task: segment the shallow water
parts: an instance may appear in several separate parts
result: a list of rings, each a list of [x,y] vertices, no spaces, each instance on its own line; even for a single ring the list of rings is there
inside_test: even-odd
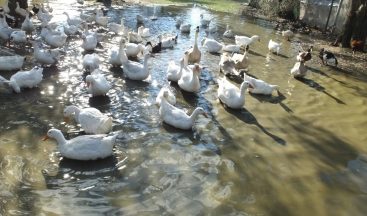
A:
[[[312,38],[297,34],[292,43],[286,41],[265,21],[230,15],[213,13],[191,5],[187,7],[115,6],[109,8],[108,15],[111,21],[119,22],[121,16],[125,17],[125,25],[136,30],[135,14],[152,16],[154,10],[159,19],[155,21],[147,20],[145,24],[153,35],[150,39],[156,42],[158,33],[176,33],[174,16],[181,16],[194,27],[199,24],[199,13],[210,13],[219,29],[218,33],[210,36],[226,43],[235,41],[220,38],[228,22],[237,34],[248,35],[259,34],[262,40],[252,45],[249,57],[251,61],[249,73],[270,83],[279,85],[281,93],[268,97],[246,94],[245,110],[237,111],[225,109],[216,99],[217,86],[216,81],[220,75],[218,65],[220,56],[207,53],[203,47],[201,82],[202,88],[199,94],[193,95],[182,93],[175,85],[171,85],[178,98],[178,106],[191,112],[196,106],[202,106],[209,114],[209,119],[200,116],[193,131],[177,130],[160,122],[155,98],[162,86],[170,86],[164,76],[169,59],[177,61],[193,43],[194,37],[193,32],[187,35],[179,34],[177,47],[163,51],[150,59],[149,66],[152,75],[145,83],[126,80],[121,69],[110,69],[108,62],[109,49],[118,44],[119,37],[108,33],[96,52],[102,60],[101,69],[113,86],[107,97],[91,98],[86,91],[83,79],[81,38],[75,37],[68,39],[62,59],[56,67],[44,68],[44,79],[38,88],[25,90],[20,94],[1,92],[0,97],[0,214],[8,215],[207,215],[362,215],[366,212],[367,190],[366,128],[367,120],[367,80],[350,76],[336,69],[321,66],[316,50],[309,65],[310,69],[307,79],[300,81],[291,77],[289,71],[293,66],[299,45],[296,41],[312,42]],[[50,127],[59,128],[69,138],[82,134],[78,126],[63,122],[62,112],[65,106],[72,104],[85,107],[92,106],[115,118],[113,131],[124,131],[124,136],[116,147],[114,157],[89,163],[61,159],[57,153],[56,145],[54,141],[42,142],[42,138]],[[89,14],[96,5],[92,2],[80,7],[73,1],[50,1],[55,19],[65,21],[66,17],[62,13],[65,8],[74,16],[82,10]],[[270,38],[284,42],[279,56],[267,52],[267,44]],[[16,53],[30,55],[31,50],[17,48]],[[34,65],[29,57],[25,69],[29,69]],[[1,71],[1,75],[8,78],[14,73]],[[205,31],[201,28],[199,40],[205,36]]]

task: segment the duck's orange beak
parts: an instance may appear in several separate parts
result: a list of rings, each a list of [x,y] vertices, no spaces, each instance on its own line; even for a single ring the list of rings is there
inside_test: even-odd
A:
[[[45,135],[42,140],[43,141],[45,141],[50,138],[46,135]]]

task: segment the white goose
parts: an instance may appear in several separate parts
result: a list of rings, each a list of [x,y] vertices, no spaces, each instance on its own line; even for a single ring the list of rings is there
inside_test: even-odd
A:
[[[174,61],[170,61],[167,68],[167,78],[169,81],[178,82],[181,77],[183,70],[183,69],[185,66],[185,57],[180,60],[180,65],[176,65]],[[187,54],[189,53],[185,52],[185,56],[189,55]]]
[[[70,17],[68,13],[67,12],[63,12],[63,14],[67,16],[67,21],[68,25],[73,26],[79,27],[82,23],[83,21],[79,16],[71,18]]]
[[[94,53],[90,54],[86,54],[83,58],[83,65],[84,69],[88,72],[91,72],[99,68],[100,61],[99,58],[98,54]]]
[[[270,52],[276,52],[277,54],[278,56],[279,54],[279,53],[282,43],[278,43],[274,41],[271,39],[270,39],[268,44],[268,48]]]
[[[25,57],[23,56],[15,55],[13,56],[0,56],[0,70],[2,71],[6,71],[17,70],[21,69],[24,63],[25,59]]]
[[[185,67],[185,71],[183,71],[181,77],[178,82],[179,87],[185,91],[195,93],[200,91],[200,86],[201,88],[199,76],[201,69],[199,65],[200,64],[195,64],[192,70],[190,67]]]
[[[11,33],[14,31],[11,27],[9,27],[4,17],[0,18],[0,39],[5,40],[3,41],[8,41],[10,38]]]
[[[110,89],[111,89],[111,85],[110,84],[106,79],[102,73],[97,69],[87,76],[85,80],[87,84],[88,89],[87,90],[89,94],[92,94],[92,96],[105,96]]]
[[[246,75],[245,77],[245,81],[249,82],[250,84],[248,91],[254,94],[258,94],[271,95],[274,90],[278,90],[278,86],[276,85],[269,84],[262,80],[254,78],[250,76]]]
[[[201,45],[206,47],[208,52],[211,53],[218,53],[223,49],[224,45],[213,39],[211,39],[204,37],[201,42],[203,44]]]
[[[20,93],[21,92],[21,88],[31,88],[35,87],[42,81],[43,75],[43,68],[36,67],[28,71],[19,71],[10,77],[10,79],[8,83],[10,87],[14,88],[13,89],[16,93]]]
[[[248,46],[257,40],[260,41],[260,37],[258,35],[254,35],[250,38],[245,36],[241,36],[235,35],[235,43],[238,45],[242,45],[246,47]]]
[[[89,14],[85,14],[82,9],[79,16],[83,21],[90,23],[94,21],[95,21],[95,15],[94,13],[90,15]]]
[[[217,92],[218,99],[227,106],[233,109],[240,109],[244,106],[245,102],[245,95],[246,91],[250,84],[246,81],[243,82],[239,88],[230,82],[225,77],[218,80],[218,82],[219,86]]]
[[[148,28],[143,27],[145,26],[140,26],[138,29],[138,33],[141,37],[145,38],[146,37],[150,37],[150,29]]]
[[[80,125],[87,134],[105,134],[109,133],[112,129],[112,118],[102,113],[97,109],[92,107],[84,108],[80,108],[76,106],[72,105],[68,106],[64,109],[64,117],[67,118],[74,118],[76,122]]]
[[[110,57],[109,59],[109,63],[112,64],[113,67],[119,67],[123,65],[123,63],[127,61],[128,60],[126,55],[124,49],[125,40],[122,38],[119,43],[119,47],[117,49],[115,48],[111,49]]]
[[[169,36],[164,37],[161,35],[159,35],[158,38],[159,38],[159,42],[161,42],[161,48],[173,48],[176,43],[177,38],[177,34],[176,36]]]
[[[201,52],[198,47],[197,42],[199,30],[199,28],[198,26],[195,33],[195,37],[194,46],[188,50],[188,62],[191,63],[199,63],[201,59]]]
[[[203,114],[206,118],[208,116],[207,115],[203,109],[204,108],[198,107],[196,108],[190,116],[186,114],[183,110],[180,109],[175,107],[168,102],[167,99],[169,95],[168,91],[164,91],[159,110],[159,114],[161,119],[166,123],[172,126],[180,129],[187,130],[192,129],[193,126],[195,121],[199,114]]]
[[[124,24],[124,18],[121,18],[120,23],[116,23],[114,22],[108,23],[107,28],[108,26],[109,31],[114,32],[116,34],[124,33],[122,34],[125,35],[125,29],[126,31]]]
[[[66,24],[66,25],[63,26],[65,34],[69,36],[76,35],[78,33],[79,29],[77,26],[71,25]]]
[[[176,98],[174,94],[171,89],[167,87],[163,87],[159,92],[156,98],[156,103],[159,107],[164,96],[163,97],[164,93],[164,92],[168,92],[167,100],[170,104],[175,105],[176,103]]]
[[[249,65],[249,62],[247,53],[245,50],[244,54],[242,54],[234,53],[232,56],[232,60],[236,61],[235,62],[235,68],[238,70],[243,69],[247,69]]]
[[[130,60],[123,63],[123,71],[127,78],[133,80],[145,80],[149,75],[148,61],[150,54],[151,53],[145,53],[144,56],[144,63],[142,64],[137,62],[131,61]]]
[[[60,31],[55,31],[51,30],[48,28],[43,28],[41,32],[41,34],[44,39],[46,43],[53,47],[62,47],[66,42],[67,36],[64,32]]]
[[[97,9],[96,12],[95,20],[96,24],[101,25],[99,26],[107,27],[108,23],[108,17],[103,15],[103,11],[101,9]]]
[[[69,140],[66,140],[64,136],[60,130],[56,129],[50,129],[47,134],[43,140],[50,138],[56,139],[58,145],[58,149],[63,157],[76,160],[84,160],[82,161],[102,159],[111,156],[113,153],[113,148],[116,142],[117,134],[113,136],[99,135],[85,135],[79,136]]]
[[[204,17],[204,14],[200,14],[200,22],[203,27],[204,25],[204,27],[209,25],[212,19],[210,19],[206,17]]]
[[[190,33],[191,29],[191,24],[186,23],[184,24],[180,24],[180,29],[181,33]]]
[[[43,65],[53,65],[57,63],[60,57],[60,51],[57,49],[41,49],[40,47],[40,43],[38,42],[32,42],[33,48],[34,50],[33,55],[37,62],[41,63]]]
[[[297,78],[301,78],[306,76],[307,72],[307,68],[305,66],[303,61],[299,62],[296,62],[294,66],[291,70],[291,75],[292,73],[293,77]]]
[[[234,38],[234,34],[232,30],[230,28],[228,24],[226,26],[226,31],[223,33],[223,37],[230,38]]]
[[[142,42],[142,38],[138,33],[134,32],[130,32],[132,31],[128,32],[128,41],[131,43],[140,43]]]
[[[225,45],[222,50],[226,52],[235,53],[239,53],[241,50],[241,45],[233,44],[227,44],[229,45]]]

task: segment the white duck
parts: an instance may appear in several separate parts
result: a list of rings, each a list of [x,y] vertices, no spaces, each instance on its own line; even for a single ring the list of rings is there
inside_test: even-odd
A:
[[[220,63],[219,61],[220,72],[224,73],[226,75],[234,75],[238,76],[239,74],[239,72],[235,69],[235,65],[237,63],[234,61],[229,53],[223,53],[221,56]]]
[[[211,53],[218,53],[223,49],[224,45],[213,39],[211,39],[204,37],[201,42],[202,46],[206,47],[208,52]]]
[[[116,23],[114,22],[108,23],[108,25],[107,26],[110,32],[115,32],[113,33],[118,34],[122,33],[125,34],[124,18],[121,18],[120,23]]]
[[[9,84],[10,88],[11,86],[16,93],[20,93],[21,92],[21,88],[31,88],[35,87],[42,81],[43,75],[43,68],[35,67],[28,71],[19,71],[10,77]]]
[[[235,53],[239,53],[241,50],[241,45],[233,44],[227,44],[229,45],[225,45],[222,50],[226,52]]]
[[[46,43],[53,47],[61,47],[66,43],[67,35],[63,32],[59,31],[55,31],[51,30],[48,28],[43,28],[41,32],[41,34],[44,39]]]
[[[110,57],[109,59],[109,63],[112,64],[113,67],[119,67],[123,65],[123,63],[127,61],[128,60],[124,50],[125,40],[122,38],[120,41],[119,46],[116,50],[116,48],[111,49]]]
[[[150,37],[150,29],[148,28],[143,27],[145,26],[140,26],[138,29],[138,33],[142,38],[149,37]]]
[[[148,61],[150,54],[151,53],[145,53],[144,56],[144,62],[143,64],[129,60],[129,61],[123,63],[123,71],[127,78],[133,80],[145,80],[149,75]]]
[[[19,6],[19,2],[17,0],[16,4],[15,13],[23,17],[27,17],[25,16],[29,13],[27,11]]]
[[[198,47],[197,42],[199,30],[198,26],[195,33],[195,37],[194,46],[188,50],[188,62],[191,63],[199,63],[201,59],[201,52]]]
[[[88,89],[87,90],[89,94],[92,94],[92,96],[105,96],[110,89],[111,89],[111,85],[110,84],[106,79],[102,73],[97,69],[87,76],[85,80],[87,84]]]
[[[93,13],[92,15],[86,14],[82,11],[84,10],[81,10],[79,17],[84,21],[90,23],[94,21],[95,21],[95,14]]]
[[[98,38],[97,33],[93,32],[91,32],[86,28],[85,32],[83,33],[81,37],[83,41],[81,46],[84,50],[89,51],[90,51],[94,50],[97,46],[98,42]]]
[[[232,60],[236,61],[235,62],[235,68],[238,70],[243,69],[247,69],[249,65],[249,62],[247,53],[245,50],[244,54],[242,54],[234,53],[232,56]]]
[[[63,14],[67,16],[67,21],[68,25],[73,26],[79,27],[82,23],[83,21],[79,16],[71,18],[70,17],[68,13],[67,12],[63,12]]]
[[[102,159],[113,155],[113,148],[116,142],[117,134],[112,136],[101,135],[85,135],[79,136],[69,140],[66,140],[64,136],[60,130],[56,129],[50,129],[47,134],[43,140],[50,138],[56,139],[58,145],[58,149],[63,157],[76,160],[84,160],[82,161]]]
[[[234,34],[232,30],[230,28],[228,24],[226,26],[226,31],[223,33],[223,37],[230,38],[234,38]]]
[[[26,32],[22,30],[16,30],[18,31],[13,31],[10,36],[10,40],[16,43],[25,43],[29,40],[27,40]]]
[[[168,92],[167,100],[170,104],[175,105],[176,103],[176,98],[174,94],[171,89],[167,87],[163,87],[159,92],[156,98],[156,103],[159,107],[164,96],[163,97],[164,93],[164,92]]]
[[[219,85],[217,92],[218,99],[227,106],[233,109],[242,109],[245,103],[245,95],[246,91],[250,84],[246,81],[243,82],[239,88],[230,82],[225,77],[217,80]]]
[[[299,62],[296,62],[294,66],[291,70],[291,75],[292,73],[293,77],[297,78],[301,78],[306,76],[307,72],[307,68],[305,66],[303,61]]]
[[[72,105],[68,106],[64,109],[64,117],[67,118],[74,118],[77,123],[82,127],[85,132],[85,133],[92,134],[105,134],[109,133],[112,129],[112,118],[102,113],[97,109],[92,107],[84,108],[80,108],[76,106]]]
[[[201,88],[199,76],[201,69],[199,65],[199,64],[196,63],[193,68],[193,69],[188,68],[190,67],[185,67],[185,71],[183,71],[181,77],[178,82],[179,87],[185,91],[195,93],[200,91],[200,86]]]
[[[248,46],[257,40],[260,41],[260,37],[258,35],[254,35],[250,38],[245,36],[241,36],[235,35],[235,43],[238,45],[242,45],[246,47]]]
[[[203,109],[204,108],[198,107],[196,108],[190,116],[188,115],[182,110],[173,106],[167,101],[169,96],[169,95],[168,91],[164,91],[159,110],[159,114],[161,119],[166,123],[172,126],[180,129],[187,130],[192,129],[193,126],[195,121],[199,114],[203,114],[206,118],[208,116],[207,115]]]
[[[185,52],[185,57],[183,57],[180,61],[180,65],[176,65],[174,61],[170,61],[167,68],[167,78],[169,81],[178,82],[178,81],[181,77],[183,70],[183,69],[185,66],[185,58],[189,57],[187,52]]]
[[[0,70],[3,71],[17,70],[21,69],[24,63],[25,59],[25,57],[23,56],[16,55],[12,56],[0,56]]]
[[[127,57],[131,57],[136,58],[140,53],[143,54],[145,49],[144,45],[139,43],[140,44],[132,43],[126,43],[125,46],[125,52]]]
[[[99,58],[98,54],[94,53],[90,54],[86,54],[83,58],[83,65],[84,69],[88,72],[91,72],[99,68],[100,61]]]
[[[79,29],[77,26],[71,25],[66,24],[66,25],[63,26],[65,34],[69,36],[76,35],[78,33]]]
[[[21,29],[32,36],[33,30],[34,32],[35,28],[32,21],[30,20],[29,16],[29,12],[27,12],[26,18],[24,20],[21,26]]]
[[[101,25],[99,26],[107,27],[108,21],[108,17],[103,15],[103,11],[101,9],[97,9],[96,12],[95,20],[96,24]]]
[[[181,33],[190,33],[191,29],[191,24],[186,23],[184,24],[180,24],[180,29]]]
[[[212,19],[210,19],[206,17],[204,17],[204,14],[200,14],[200,22],[202,26],[208,26],[210,23]]]
[[[9,27],[5,19],[5,18],[1,17],[3,18],[0,18],[0,39],[5,40],[3,41],[8,41],[10,38],[11,33],[14,31],[11,27]]]
[[[161,35],[159,35],[158,38],[159,38],[159,42],[161,42],[161,48],[173,48],[175,46],[177,38],[177,34],[176,36],[172,36],[164,37]]]
[[[245,77],[245,81],[249,82],[250,84],[248,91],[254,94],[258,94],[271,95],[274,90],[278,90],[278,86],[276,85],[269,84],[262,80],[254,78],[250,76],[246,75]]]
[[[278,56],[279,54],[282,43],[278,43],[274,41],[271,39],[270,39],[268,44],[268,48],[270,52],[276,52],[277,54]]]
[[[294,33],[290,30],[284,30],[286,31],[282,31],[282,36],[285,37],[289,42],[290,40],[290,38],[294,36]]]
[[[128,41],[131,43],[140,43],[142,42],[142,38],[138,33],[134,32],[130,32],[132,31],[128,32]]]
[[[33,55],[36,61],[42,64],[43,65],[53,65],[57,63],[60,57],[60,51],[57,49],[42,49],[40,48],[40,44],[37,42],[32,42],[33,48],[34,50]]]

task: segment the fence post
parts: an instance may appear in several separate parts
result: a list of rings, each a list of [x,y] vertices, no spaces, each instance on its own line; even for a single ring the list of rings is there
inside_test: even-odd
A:
[[[326,32],[328,25],[329,21],[333,6],[334,0],[332,0],[331,3],[331,4],[328,16],[324,31],[325,32]]]

